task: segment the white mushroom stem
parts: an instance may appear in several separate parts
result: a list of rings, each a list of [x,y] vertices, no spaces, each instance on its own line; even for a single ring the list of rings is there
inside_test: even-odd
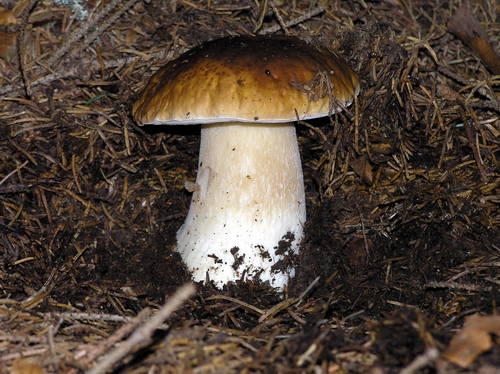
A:
[[[202,125],[199,165],[196,183],[192,186],[193,194],[190,208],[184,224],[177,233],[177,249],[196,281],[205,281],[209,277],[219,288],[228,282],[240,279],[245,275],[248,279],[266,281],[280,290],[294,274],[294,268],[279,265],[272,267],[289,254],[297,254],[303,234],[303,227],[306,217],[303,176],[294,123],[274,124],[224,123]],[[285,250],[277,251],[282,240],[280,248]]]

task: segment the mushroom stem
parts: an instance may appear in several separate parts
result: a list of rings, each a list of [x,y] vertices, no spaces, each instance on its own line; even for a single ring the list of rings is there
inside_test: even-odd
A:
[[[285,262],[277,263],[290,254],[297,254],[303,234],[303,227],[306,217],[303,176],[294,123],[268,124],[225,123],[202,125],[200,155],[197,179],[194,185],[191,205],[184,224],[177,233],[178,244],[177,249],[193,275],[194,281],[204,281],[208,275],[218,288],[229,282],[240,279],[245,275],[248,279],[266,281],[280,290],[294,274],[294,270]]]

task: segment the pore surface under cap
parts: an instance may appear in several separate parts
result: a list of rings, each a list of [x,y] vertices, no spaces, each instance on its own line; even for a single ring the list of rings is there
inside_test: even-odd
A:
[[[338,109],[335,103],[330,107],[329,86],[333,97],[343,105],[348,105],[359,89],[357,76],[343,59],[331,51],[314,46],[294,37],[282,36],[239,36],[219,39],[205,43],[185,53],[175,60],[169,62],[154,74],[142,94],[133,107],[133,114],[138,124],[182,124],[211,123],[231,121],[250,122],[287,122],[296,120],[296,109],[300,119],[320,117]],[[332,84],[324,84],[327,78]]]

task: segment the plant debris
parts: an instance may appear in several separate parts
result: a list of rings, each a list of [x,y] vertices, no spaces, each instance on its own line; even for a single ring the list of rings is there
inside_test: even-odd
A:
[[[468,7],[466,3],[463,3],[452,18],[449,20],[448,25],[449,30],[463,41],[468,46],[481,57],[482,60],[486,65],[494,74],[499,75],[500,73],[500,55],[491,42],[482,26]]]
[[[79,2],[82,17],[61,2],[25,0],[2,2],[0,20],[0,372],[26,373],[87,372],[156,373],[348,373],[483,373],[499,371],[497,305],[500,296],[500,80],[497,72],[500,10],[496,0],[453,0],[313,2],[303,1],[97,1]],[[169,60],[206,41],[230,35],[292,34],[316,45],[330,48],[344,57],[360,77],[361,91],[354,104],[329,118],[297,123],[297,132],[305,176],[307,220],[295,277],[281,296],[267,285],[240,280],[218,291],[211,283],[198,285],[194,296],[178,297],[177,291],[191,280],[175,248],[175,235],[185,218],[192,195],[183,188],[194,180],[198,163],[199,127],[136,126],[129,111],[151,75]],[[162,315],[174,299],[177,307]]]
[[[500,335],[500,316],[486,316],[474,315],[467,318],[463,327],[452,339],[448,348],[443,353],[441,357],[464,368],[468,367],[472,363],[476,360],[479,355],[491,349],[493,344],[490,334]]]

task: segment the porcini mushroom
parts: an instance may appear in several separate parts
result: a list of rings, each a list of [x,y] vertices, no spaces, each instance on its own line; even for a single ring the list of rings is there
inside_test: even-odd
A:
[[[302,239],[306,213],[302,168],[295,130],[295,121],[327,116],[350,104],[359,90],[358,78],[345,61],[333,52],[310,44],[297,38],[285,36],[241,36],[224,38],[204,43],[163,66],[152,77],[133,108],[133,115],[138,124],[157,124],[176,125],[201,124],[201,141],[198,172],[195,183],[186,183],[186,187],[193,192],[190,208],[184,223],[177,233],[177,249],[196,281],[212,280],[217,287],[244,277],[251,280],[269,281],[271,286],[281,290],[296,271],[284,261],[287,255],[297,254]]]

